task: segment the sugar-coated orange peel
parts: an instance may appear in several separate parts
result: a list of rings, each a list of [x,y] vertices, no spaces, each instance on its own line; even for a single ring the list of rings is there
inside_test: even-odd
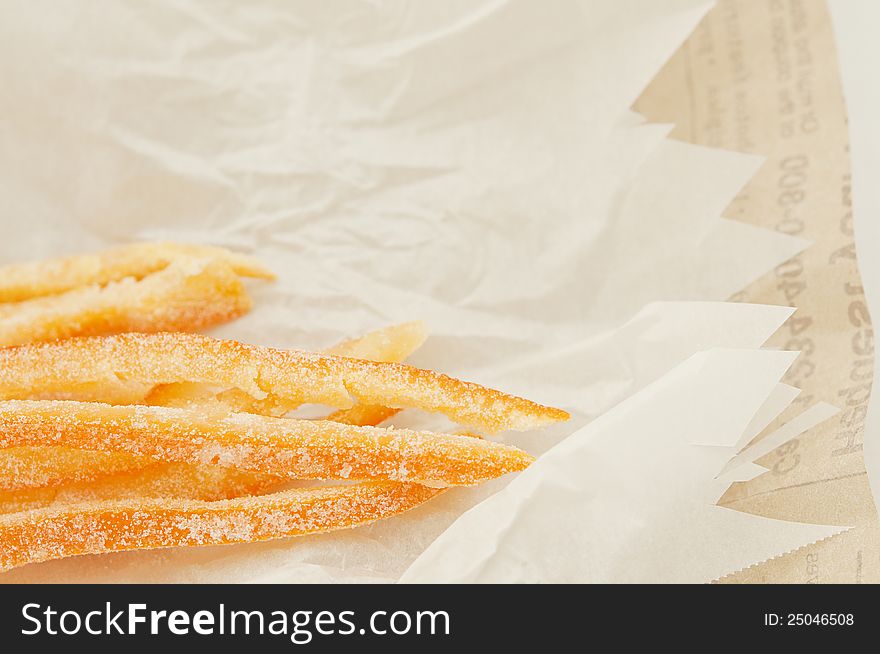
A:
[[[71,491],[63,494],[55,487],[76,488],[83,483],[103,476],[102,488],[107,489],[107,498],[113,497],[111,489],[118,473],[121,493],[131,484],[127,473],[156,464],[153,459],[116,452],[97,452],[50,446],[0,449],[0,492],[21,489],[33,489],[28,497],[70,497]],[[209,387],[185,382],[158,386],[148,393],[150,386],[116,380],[109,383],[78,384],[62,398],[79,396],[88,401],[100,401],[116,404],[144,403],[161,406],[192,407],[212,407],[216,410],[246,411],[276,416],[276,406],[232,388],[219,394]],[[327,351],[342,351],[359,358],[387,361],[402,361],[423,343],[428,334],[422,322],[410,322],[382,328],[334,346]],[[327,418],[347,424],[367,426],[376,425],[395,414],[398,410],[374,405],[357,405],[349,409],[336,412]],[[152,469],[153,475],[164,477],[163,488],[179,487],[192,475],[188,470],[181,483],[175,484],[175,477],[184,466],[170,465],[159,471]],[[150,478],[151,488],[156,487],[155,479]],[[212,499],[194,495],[191,499]],[[8,500],[5,506],[15,506]]]
[[[145,468],[155,463],[153,459],[114,452],[89,451],[56,446],[54,447],[13,447],[0,449],[0,492],[49,487],[72,482],[87,482],[101,476]]]
[[[229,466],[290,479],[331,480],[335,479],[411,481],[443,486],[467,486],[527,468],[533,458],[515,447],[465,436],[408,430],[353,426],[327,421],[275,418],[243,413],[214,413],[197,409],[59,401],[12,400],[0,402],[0,447],[54,445],[88,450],[109,451],[192,464]]]
[[[186,464],[150,461],[143,467],[97,476],[85,481],[70,481],[59,484],[9,491],[0,491],[0,514],[37,509],[59,504],[73,504],[108,500],[169,497],[209,501],[228,499],[248,495],[262,494],[285,484],[284,480],[273,476],[217,466],[197,466]]]
[[[155,386],[143,401],[150,405],[183,407],[215,402],[225,405],[232,411],[256,413],[263,415],[278,416],[285,414],[295,407],[272,393],[268,393],[264,399],[258,399],[236,388],[230,389],[217,393],[215,388],[190,381]],[[358,338],[346,340],[325,350],[326,354],[383,362],[402,362],[423,344],[428,335],[425,326],[420,320],[390,326],[372,331]],[[358,404],[349,409],[339,410],[328,416],[328,420],[354,425],[376,425],[397,414],[399,410],[377,405]],[[111,403],[131,403],[108,400]]]
[[[110,334],[122,332],[195,331],[234,319],[251,309],[251,301],[241,280],[242,276],[273,279],[272,273],[251,258],[222,248],[174,243],[141,243],[111,249],[101,253],[0,266],[0,347],[77,336]]]
[[[10,264],[0,267],[0,303],[16,302],[65,293],[74,289],[90,286],[102,286],[127,278],[140,279],[166,268],[172,263],[181,259],[208,259],[223,262],[238,276],[261,278],[267,280],[274,279],[274,274],[252,258],[222,248],[178,243],[154,243],[150,242],[125,245],[98,253],[72,256],[40,261]]]
[[[292,408],[308,402],[348,409],[355,403],[401,408],[415,408],[444,414],[453,420],[471,428],[492,433],[503,429],[528,430],[568,419],[567,412],[434,372],[396,363],[385,363],[293,350],[281,350],[184,333],[122,334],[97,338],[79,338],[0,349],[0,398],[52,397],[55,392],[70,398],[70,389],[84,383],[135,382],[150,385],[190,382],[222,388],[235,388],[259,400],[272,396]]]
[[[123,332],[194,331],[232,320],[249,311],[252,304],[241,280],[224,261],[211,259],[184,259],[173,262],[165,268],[140,279],[129,277],[100,286],[96,285],[73,289],[58,295],[44,296],[9,304],[0,304],[0,347],[86,335],[99,335]]]
[[[261,347],[189,333],[237,318],[252,307],[241,277],[273,279],[273,273],[249,257],[220,248],[170,243],[139,243],[94,254],[0,267],[0,570],[62,557],[139,549],[251,542],[353,527],[398,514],[430,500],[448,486],[473,485],[528,467],[533,458],[519,449],[462,432],[451,434],[376,427],[406,407],[439,413],[475,431],[529,430],[569,418],[566,412],[488,388],[400,363],[424,342],[426,332],[421,322],[392,326],[337,345],[322,353]],[[282,417],[310,402],[335,408],[323,421]],[[323,479],[356,482],[335,486],[314,486]]]
[[[267,495],[212,502],[170,498],[122,500],[54,506],[48,508],[0,515],[0,570],[7,570],[27,564],[71,556],[152,548],[212,545],[258,541],[325,532],[358,526],[401,513],[434,497],[440,490],[416,484],[385,482],[368,482],[363,484],[282,491]]]
[[[419,321],[412,321],[373,331],[359,338],[344,341],[326,350],[326,354],[389,363],[401,363],[423,344],[428,335],[425,325]],[[379,404],[357,404],[351,408],[338,410],[326,418],[332,421],[352,425],[377,425],[399,413],[399,409],[392,408]]]

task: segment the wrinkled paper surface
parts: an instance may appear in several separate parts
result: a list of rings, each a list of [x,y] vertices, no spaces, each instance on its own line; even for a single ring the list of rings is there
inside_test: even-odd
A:
[[[597,417],[612,409],[604,424],[639,425],[660,408],[650,397],[660,387],[671,394],[652,441],[629,440],[630,473],[648,482],[650,470],[689,466],[698,494],[641,496],[660,529],[699,549],[701,518],[678,525],[673,512],[686,501],[690,516],[708,514],[715,534],[749,538],[749,547],[698,552],[711,563],[696,569],[707,580],[840,530],[755,518],[712,506],[729,482],[713,481],[751,422],[774,418],[792,398],[778,384],[782,358],[755,351],[788,316],[788,309],[719,303],[808,246],[803,239],[721,217],[721,212],[762,163],[760,158],[670,141],[668,124],[649,124],[626,109],[708,9],[704,2],[565,0],[548,5],[522,0],[435,3],[344,0],[325,3],[91,2],[7,3],[1,5],[0,184],[5,235],[0,247],[2,262],[82,251],[133,240],[169,238],[224,245],[255,254],[279,273],[277,284],[253,286],[256,310],[216,334],[274,346],[318,347],[390,322],[423,318],[434,334],[413,362],[567,408],[573,421],[540,434],[506,434],[507,440],[548,456],[511,486],[506,478],[476,489],[455,489],[404,516],[348,532],[258,544],[87,557],[32,566],[4,575],[4,581],[394,581],[463,513],[494,494],[530,487],[535,516],[550,520],[560,482],[551,463],[560,452],[579,451],[566,491],[614,497],[617,479],[590,479],[583,442],[596,443]],[[752,394],[722,403],[708,382],[719,354],[699,354],[713,348],[746,348],[757,364],[743,367],[730,382]],[[617,505],[626,521],[625,493],[599,513],[582,516],[577,533],[599,550],[619,545],[618,522],[595,524]],[[531,561],[543,557],[543,541],[497,543],[496,528],[519,516],[505,513],[482,525],[501,557],[515,545]],[[679,419],[715,432],[717,450],[705,461],[677,429]],[[579,578],[578,571],[547,568],[521,578]],[[421,559],[413,572],[450,579],[469,570],[445,573]],[[437,420],[404,412],[396,423],[441,426]],[[647,570],[642,548],[629,543],[634,573]],[[717,432],[708,421],[710,406],[732,421]],[[484,570],[502,568],[484,539]],[[735,478],[750,478],[764,469],[747,461]]]

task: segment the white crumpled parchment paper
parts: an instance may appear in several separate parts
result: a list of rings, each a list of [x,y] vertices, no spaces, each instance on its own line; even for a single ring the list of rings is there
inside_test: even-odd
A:
[[[389,322],[423,318],[434,335],[412,361],[572,410],[573,421],[543,433],[504,436],[544,457],[526,474],[475,489],[456,489],[405,516],[350,532],[261,544],[86,557],[14,570],[3,581],[213,581],[573,580],[706,580],[827,535],[835,530],[761,519],[713,507],[723,481],[714,481],[757,412],[780,412],[778,379],[791,356],[756,351],[789,310],[718,302],[807,245],[803,241],[720,218],[721,211],[760,164],[760,159],[668,141],[668,126],[646,124],[626,108],[708,8],[704,2],[474,0],[443,3],[342,0],[327,2],[5,2],[0,7],[0,197],[4,230],[0,259],[10,261],[80,251],[131,240],[169,238],[224,245],[254,253],[280,273],[277,284],[253,286],[257,309],[217,334],[275,346],[317,347]],[[598,460],[614,460],[626,455],[627,476],[594,476]],[[569,533],[552,547],[529,527],[538,524],[549,534]],[[711,451],[691,444],[698,427],[714,442]],[[583,549],[625,559],[583,561]],[[436,424],[421,416],[402,414],[399,423]],[[747,348],[739,358],[724,352],[699,354],[713,348]],[[671,472],[686,469],[688,482],[670,486]],[[676,565],[697,555],[707,558],[703,565]],[[737,547],[714,547],[726,538],[744,541]],[[474,515],[485,518],[461,540]]]

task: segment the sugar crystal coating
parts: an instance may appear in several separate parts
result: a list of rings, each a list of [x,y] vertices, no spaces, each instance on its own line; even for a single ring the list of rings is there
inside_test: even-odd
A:
[[[462,485],[471,485],[526,468],[533,458],[515,447],[465,436],[408,430],[346,425],[334,422],[265,417],[241,412],[218,416],[197,409],[133,405],[119,406],[90,402],[14,400],[0,402],[0,447],[55,446],[113,452],[183,463],[229,466],[291,479],[378,479]]]
[[[212,259],[225,263],[236,275],[266,279],[273,279],[274,275],[254,259],[222,248],[178,243],[159,243],[146,242],[125,245],[92,254],[79,255],[39,261],[10,264],[0,267],[0,303],[19,302],[45,296],[56,295],[78,288],[89,286],[101,286],[127,278],[140,279],[166,268],[175,261],[183,258]]]
[[[193,331],[238,317],[251,307],[239,275],[272,279],[272,274],[251,259],[222,249],[168,243],[131,245],[98,254],[0,268],[0,346],[22,344],[0,350],[0,401],[0,429],[0,511],[0,559],[0,570],[58,557],[133,549],[255,541],[356,526],[399,513],[432,498],[447,485],[470,485],[527,467],[532,458],[518,449],[466,436],[371,427],[409,406],[439,413],[479,430],[528,429],[568,418],[565,412],[440,374],[398,364],[425,340],[421,323],[399,324],[338,345],[325,354],[277,350],[173,332]],[[306,401],[340,408],[322,422],[276,418]],[[291,479],[375,480],[346,486],[277,491]],[[83,336],[41,345],[28,343]]]
[[[59,339],[74,336],[111,334],[122,332],[152,332],[172,330],[194,331],[229,321],[247,312],[251,307],[251,302],[240,279],[225,262],[209,259],[187,259],[175,261],[164,269],[139,279],[129,277],[103,285],[94,285],[75,288],[57,295],[47,295],[14,303],[0,304],[0,347]]]
[[[0,349],[0,398],[46,397],[80,383],[136,382],[153,385],[189,382],[238,389],[260,400],[270,396],[285,406],[295,407],[304,403],[318,403],[348,409],[356,402],[393,408],[415,408],[441,413],[466,426],[491,432],[507,429],[527,430],[569,418],[567,412],[434,372],[396,363],[377,362],[294,350],[280,350],[185,333],[163,333],[155,334],[122,334],[100,338],[83,338]]]
[[[40,502],[40,498],[70,497],[80,483],[103,476],[138,470],[155,463],[153,459],[115,452],[96,452],[49,446],[0,449],[0,490],[33,489],[27,496],[30,502]],[[155,386],[113,378],[104,382],[71,384],[57,399],[80,399],[118,404],[143,403],[160,406],[190,407],[197,405],[204,411],[214,406],[220,412],[247,411],[269,415],[279,415],[287,412],[287,407],[279,406],[271,399],[258,400],[236,388],[219,392],[210,386],[185,382]],[[360,358],[384,361],[403,360],[425,341],[426,331],[422,323],[410,322],[379,329],[355,339],[348,340],[329,349]],[[354,425],[376,425],[395,414],[398,410],[376,405],[359,405],[335,412],[327,419]],[[230,493],[235,493],[237,479],[232,477]],[[69,489],[65,492],[55,488],[62,485]],[[12,501],[6,501],[5,506],[16,506]]]
[[[0,449],[0,492],[52,486],[68,482],[86,482],[103,475],[140,469],[156,463],[153,459],[121,453],[82,450],[64,447],[52,446],[48,447],[13,447]]]
[[[337,530],[361,525],[398,514],[431,499],[442,491],[415,484],[384,482],[368,482],[354,485],[283,491],[267,495],[209,502],[170,498],[122,500],[73,504],[0,515],[0,570],[6,570],[26,564],[71,556],[140,549],[182,546],[199,546],[258,541]]]
[[[11,513],[62,504],[72,504],[117,499],[154,498],[169,497],[210,501],[264,493],[286,484],[284,480],[274,476],[217,466],[198,466],[187,464],[158,462],[146,458],[146,465],[116,472],[100,473],[100,468],[96,466],[94,475],[86,480],[77,480],[9,491],[0,491],[0,513]],[[80,454],[105,454],[84,451]]]

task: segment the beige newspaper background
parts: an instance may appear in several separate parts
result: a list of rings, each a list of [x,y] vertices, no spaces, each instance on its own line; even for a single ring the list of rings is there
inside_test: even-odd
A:
[[[811,247],[744,289],[734,300],[795,306],[797,310],[769,345],[803,352],[784,381],[803,389],[798,399],[765,434],[793,415],[822,400],[841,408],[840,413],[759,460],[770,471],[754,480],[733,485],[720,501],[722,506],[776,518],[856,526],[848,532],[727,577],[723,581],[818,583],[880,582],[880,529],[862,457],[862,436],[873,374],[873,333],[856,261],[851,207],[847,124],[829,13],[824,0],[720,0],[639,99],[634,107],[651,121],[675,123],[674,137],[691,143],[765,155],[767,162],[726,211],[726,216],[811,240]]]

